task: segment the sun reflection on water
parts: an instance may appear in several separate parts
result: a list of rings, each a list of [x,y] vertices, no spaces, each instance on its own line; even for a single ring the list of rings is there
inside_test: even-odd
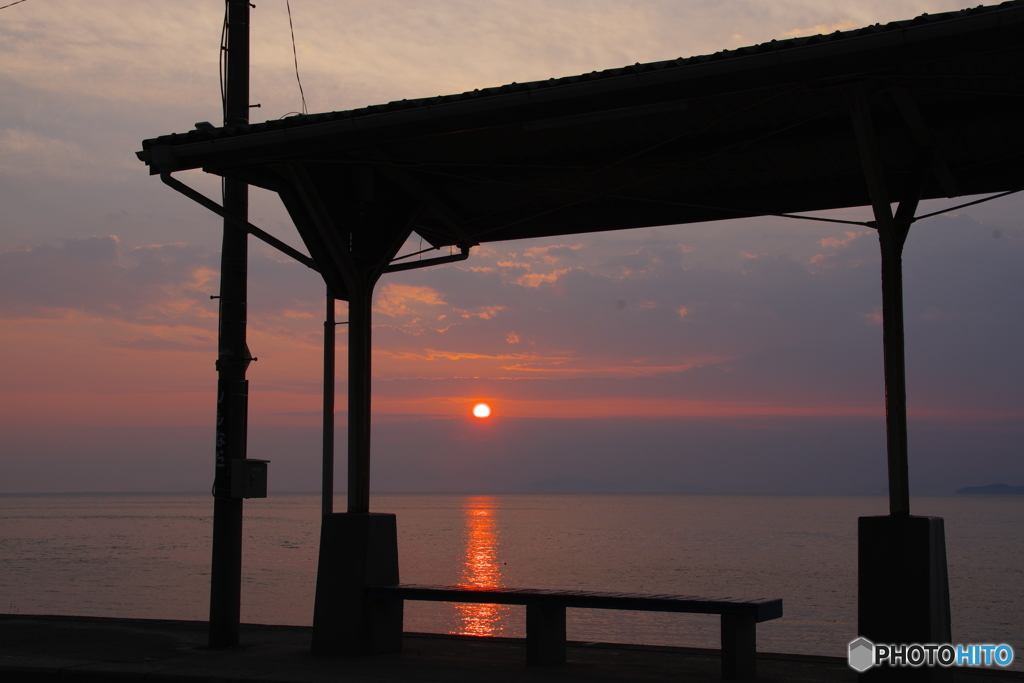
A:
[[[466,546],[462,565],[460,586],[494,588],[502,586],[501,564],[498,560],[499,541],[496,521],[497,501],[493,496],[468,496],[463,505],[466,522]],[[506,605],[466,603],[456,603],[455,607],[461,619],[461,626],[457,633],[468,635],[490,636],[499,635],[505,630],[506,618],[510,613],[510,607]]]

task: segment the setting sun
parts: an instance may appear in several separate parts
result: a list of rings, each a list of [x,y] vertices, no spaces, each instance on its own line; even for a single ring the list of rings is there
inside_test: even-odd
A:
[[[478,403],[473,406],[472,412],[474,417],[481,418],[488,418],[491,414],[491,409],[489,405],[485,403]]]

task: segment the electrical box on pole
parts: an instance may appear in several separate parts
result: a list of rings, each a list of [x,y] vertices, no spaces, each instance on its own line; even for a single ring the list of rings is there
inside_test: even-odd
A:
[[[268,463],[271,461],[254,459],[236,459],[231,459],[231,497],[236,499],[253,498],[267,498],[267,485]]]

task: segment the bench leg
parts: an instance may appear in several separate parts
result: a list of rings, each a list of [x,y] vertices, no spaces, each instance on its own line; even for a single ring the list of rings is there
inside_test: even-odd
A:
[[[726,680],[744,680],[756,678],[756,624],[753,616],[722,614],[721,619],[721,650],[722,678]]]
[[[526,605],[527,659],[528,665],[543,666],[560,665],[566,661],[566,610],[565,606]]]

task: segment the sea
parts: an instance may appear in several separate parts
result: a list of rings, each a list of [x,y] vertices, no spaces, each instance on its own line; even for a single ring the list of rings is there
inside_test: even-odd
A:
[[[758,625],[759,651],[845,656],[847,644],[856,637],[857,517],[888,513],[885,496],[645,495],[402,495],[374,495],[371,510],[397,513],[402,582],[783,598],[785,617]],[[205,620],[208,612],[213,499],[208,495],[175,494],[0,495],[0,610],[6,613]],[[1024,496],[950,496],[911,498],[912,514],[942,516],[945,521],[954,644],[1008,643],[1016,650],[1012,669],[1024,671]],[[273,494],[245,502],[242,620],[249,623],[311,625],[322,500],[316,494]],[[717,616],[569,609],[567,633],[572,640],[718,648]],[[406,631],[523,637],[526,633],[524,608],[514,606],[407,602]],[[334,509],[344,511],[344,497],[337,498]]]

